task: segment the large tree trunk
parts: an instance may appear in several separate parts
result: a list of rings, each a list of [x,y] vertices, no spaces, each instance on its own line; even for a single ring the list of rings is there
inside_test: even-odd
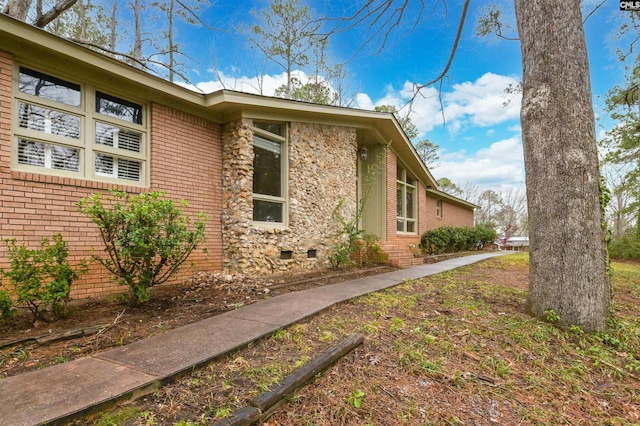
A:
[[[31,5],[32,0],[9,0],[3,12],[4,13],[17,19],[22,21],[26,21],[27,14]]]
[[[599,201],[599,174],[588,60],[579,0],[564,1],[550,0],[514,0],[522,53],[523,73],[523,95],[521,117],[526,174],[531,246],[530,261],[530,290],[529,303],[531,314],[544,317],[546,310],[555,310],[563,324],[581,326],[586,332],[605,329],[611,301],[611,292],[606,260],[606,247],[602,225],[602,211]]]

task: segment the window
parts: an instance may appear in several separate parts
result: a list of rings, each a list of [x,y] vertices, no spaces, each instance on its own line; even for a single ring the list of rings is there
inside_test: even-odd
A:
[[[416,180],[404,169],[398,167],[397,172],[396,188],[397,222],[397,232],[406,233],[417,233],[416,210],[417,204],[416,193]]]
[[[253,175],[253,220],[257,222],[264,222],[286,224],[286,169],[285,165],[286,149],[286,129],[284,124],[255,122],[254,130],[253,146],[254,150]]]
[[[17,148],[14,163],[15,168],[41,173],[43,172],[65,176],[143,184],[147,153],[145,148],[146,132],[144,125],[142,105],[21,66],[18,73],[18,85],[15,94],[17,110],[15,137]]]
[[[442,218],[442,200],[437,200],[436,203],[436,215],[438,218]]]

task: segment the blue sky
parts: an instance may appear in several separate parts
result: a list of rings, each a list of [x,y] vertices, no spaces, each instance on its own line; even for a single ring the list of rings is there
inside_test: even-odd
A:
[[[446,121],[443,122],[437,87],[425,87],[412,106],[412,119],[421,133],[419,139],[427,138],[440,146],[440,162],[430,169],[436,178],[447,177],[462,187],[469,180],[483,187],[524,186],[524,172],[519,117],[520,95],[505,95],[504,90],[510,84],[517,84],[521,75],[520,51],[519,42],[479,38],[474,35],[477,20],[485,1],[471,2],[465,28],[454,63],[444,84],[441,93]],[[411,94],[413,83],[423,83],[437,76],[446,63],[457,25],[462,1],[448,0],[448,17],[441,8],[428,17],[431,11],[426,12],[420,25],[413,29],[411,20],[391,35],[384,50],[375,55],[375,46],[371,45],[347,64],[350,88],[353,94],[353,107],[368,109],[380,104],[405,105]],[[191,79],[202,90],[209,92],[220,88],[217,76],[212,70],[214,66],[229,88],[256,92],[256,74],[264,73],[263,94],[269,95],[285,81],[282,70],[255,58],[242,36],[184,28],[190,35],[184,49],[201,64],[191,71]],[[602,116],[602,97],[612,85],[623,81],[623,68],[616,60],[610,36],[623,16],[616,1],[608,0],[588,21],[585,26],[589,51],[596,116]],[[202,15],[206,21],[219,27],[241,22],[252,24],[251,8],[258,10],[268,6],[268,0],[239,1],[219,0]],[[360,28],[331,39],[330,52],[335,62],[342,62],[352,57],[366,36],[365,29]],[[343,0],[312,0],[307,3],[319,14],[334,16],[351,13],[359,2]],[[591,11],[600,0],[584,0],[584,11]],[[511,3],[506,3],[505,10],[508,17],[513,15]],[[415,16],[415,8],[407,16]]]

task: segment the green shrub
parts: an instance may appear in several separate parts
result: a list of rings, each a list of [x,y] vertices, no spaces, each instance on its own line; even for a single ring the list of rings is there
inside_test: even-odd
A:
[[[466,227],[458,227],[444,226],[439,228],[425,232],[421,237],[421,241],[420,246],[423,251],[430,254],[437,254],[447,252],[454,252],[466,250],[473,250],[482,249],[484,245],[495,240],[496,236],[496,231],[486,226]]]
[[[376,235],[371,233],[365,233],[362,238],[364,242],[365,248],[365,256],[364,263],[370,265],[374,265],[384,263],[386,259],[385,253],[383,251],[381,247],[378,243],[380,238]]]
[[[30,249],[23,245],[17,245],[15,239],[6,240],[11,267],[10,271],[2,271],[2,276],[9,279],[10,292],[15,298],[15,306],[20,307],[27,307],[32,313],[35,320],[45,320],[45,313],[49,311],[57,318],[63,316],[70,298],[71,286],[73,281],[79,278],[80,274],[86,271],[85,261],[81,261],[78,272],[71,268],[67,260],[68,254],[68,247],[61,234],[55,234],[52,241],[46,238],[42,240],[40,249]],[[12,310],[6,299],[11,300],[9,293],[6,293],[1,303],[8,310]],[[4,317],[5,309],[1,309]]]
[[[481,246],[478,248],[483,248],[485,245],[493,243],[497,239],[497,234],[496,230],[492,227],[484,224],[479,224],[473,228],[476,233],[475,241]]]
[[[105,246],[106,258],[93,257],[118,279],[119,284],[128,286],[132,304],[149,300],[148,289],[153,286],[164,283],[176,273],[192,252],[206,237],[205,230],[206,216],[201,212],[190,231],[190,219],[183,214],[173,201],[161,198],[165,193],[152,192],[135,195],[129,195],[124,192],[113,190],[107,207],[103,204],[101,194],[94,194],[81,200],[79,204],[80,211],[88,216],[98,226],[101,238]],[[183,200],[182,207],[188,206]]]
[[[0,289],[0,319],[8,319],[12,318],[15,312],[13,308],[13,301],[8,292],[4,290]]]
[[[640,260],[640,238],[639,238],[635,228],[630,228],[620,238],[612,239],[609,246],[609,253],[611,258],[626,260]]]
[[[378,243],[379,239],[377,235],[370,233],[362,233],[361,238],[352,242],[348,247],[349,259],[351,263],[355,263],[359,267],[381,264],[385,261],[386,257],[382,249]]]

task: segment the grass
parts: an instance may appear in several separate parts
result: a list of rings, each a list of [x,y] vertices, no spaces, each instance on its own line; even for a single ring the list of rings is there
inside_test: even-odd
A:
[[[495,424],[514,425],[581,424],[640,425],[640,265],[613,263],[612,281],[614,286],[616,316],[607,332],[588,334],[576,327],[560,327],[526,314],[528,257],[524,254],[506,256],[423,279],[410,281],[396,287],[343,303],[303,322],[277,331],[274,335],[238,352],[160,390],[156,397],[135,404],[138,413],[149,413],[161,424],[174,424],[179,421],[207,424],[225,412],[232,412],[244,406],[247,399],[272,386],[301,365],[352,333],[361,331],[365,336],[365,345],[343,358],[309,385],[299,390],[273,415],[274,424],[326,425],[447,424]]]

